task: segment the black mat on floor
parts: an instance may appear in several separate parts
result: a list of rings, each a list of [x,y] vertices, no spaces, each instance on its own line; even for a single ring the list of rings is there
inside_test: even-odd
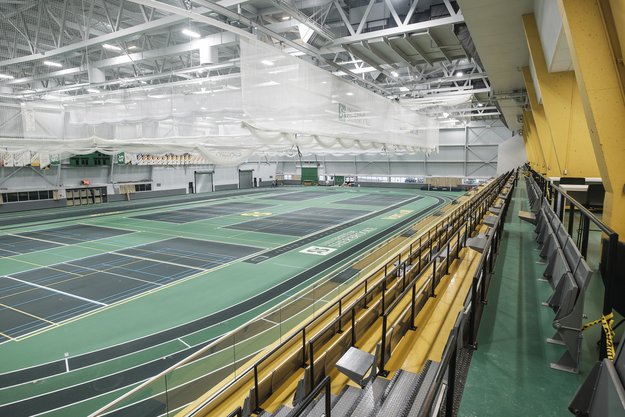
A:
[[[347,220],[357,218],[369,214],[369,211],[325,208],[313,208],[300,210],[274,216],[261,218],[250,221],[227,226],[225,228],[282,235],[295,236],[303,236],[343,222]]]
[[[257,211],[272,206],[268,204],[247,203],[239,202],[234,202],[232,203],[225,203],[207,206],[203,206],[171,211],[161,212],[142,215],[132,217],[139,219],[160,221],[181,224],[196,221],[209,219],[222,216]]]

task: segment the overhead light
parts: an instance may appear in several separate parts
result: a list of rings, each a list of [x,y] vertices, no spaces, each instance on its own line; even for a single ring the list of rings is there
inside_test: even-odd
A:
[[[485,105],[482,103],[478,103],[477,105],[478,107],[482,107]]]
[[[185,28],[185,29],[182,30],[181,33],[189,37],[194,38],[200,38],[201,36],[200,34],[194,31]]]
[[[400,75],[395,71],[391,71],[391,75],[394,77],[398,77]]]
[[[283,16],[282,19],[284,21],[288,20],[292,17],[288,16]]]
[[[409,88],[405,87],[406,86],[401,86],[399,89],[400,91],[405,92],[409,91]]]
[[[14,79],[14,76],[13,76],[6,74],[1,74],[0,72],[0,79]]]
[[[347,92],[346,95],[348,96],[352,96],[355,94],[351,92]]]
[[[447,112],[443,112],[443,116],[446,118],[449,117],[450,114]]]
[[[51,61],[44,61],[43,64],[47,66],[61,68],[63,67],[63,65],[59,63]]]
[[[461,71],[457,72],[456,75],[455,73],[456,77],[461,77],[465,74]]]
[[[87,88],[86,91],[90,93],[100,93],[100,90],[95,88]]]
[[[123,49],[118,46],[105,43],[101,46],[106,49],[115,51],[119,52]]]
[[[275,63],[269,60],[262,60],[261,63],[267,66],[273,66],[274,64]]]
[[[138,49],[138,46],[134,45],[130,45],[132,46],[128,46],[129,51],[130,50],[134,50]]]
[[[206,107],[200,107],[202,108],[200,109],[205,111],[206,109]]]

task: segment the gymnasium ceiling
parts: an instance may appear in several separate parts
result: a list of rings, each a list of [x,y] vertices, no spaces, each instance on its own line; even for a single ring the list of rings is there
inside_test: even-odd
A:
[[[0,97],[33,100],[54,96],[81,96],[122,89],[141,88],[206,79],[222,79],[236,84],[239,70],[239,37],[252,37],[261,39],[390,99],[395,99],[407,107],[438,118],[454,126],[473,120],[500,118],[503,110],[498,98],[512,97],[519,92],[516,85],[502,85],[495,91],[478,55],[458,3],[454,0],[221,0],[216,2],[204,0],[0,0]],[[468,27],[472,32],[484,29],[474,23]]]

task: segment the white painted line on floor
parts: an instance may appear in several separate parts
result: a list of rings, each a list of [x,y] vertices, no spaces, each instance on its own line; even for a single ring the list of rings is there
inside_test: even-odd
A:
[[[190,345],[184,341],[180,338],[177,338],[177,340],[181,342],[183,344],[188,348],[191,348],[191,345]]]
[[[5,276],[5,278],[9,279],[28,285],[43,289],[63,295],[73,298],[78,299],[102,306],[108,306],[108,304],[86,298],[49,287],[44,286],[30,282],[22,280],[9,276]]]

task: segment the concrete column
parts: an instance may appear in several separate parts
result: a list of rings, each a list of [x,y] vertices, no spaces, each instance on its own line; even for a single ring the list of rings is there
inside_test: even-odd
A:
[[[566,35],[570,50],[579,91],[583,105],[583,113],[587,122],[594,151],[606,191],[603,215],[603,220],[619,234],[621,241],[625,240],[625,142],[624,138],[625,126],[625,98],[622,75],[623,69],[623,61],[616,58],[623,52],[618,33],[623,31],[622,19],[617,24],[609,5],[613,3],[621,8],[617,10],[619,19],[623,18],[625,8],[623,1],[558,0]]]
[[[587,125],[584,119],[577,116],[582,110],[581,98],[576,87],[575,72],[569,71],[550,73],[548,70],[536,22],[533,14],[523,15],[524,28],[534,72],[540,93],[555,152],[550,159],[549,163],[555,176],[595,177],[599,176],[599,170],[595,158],[589,156],[594,154]]]

